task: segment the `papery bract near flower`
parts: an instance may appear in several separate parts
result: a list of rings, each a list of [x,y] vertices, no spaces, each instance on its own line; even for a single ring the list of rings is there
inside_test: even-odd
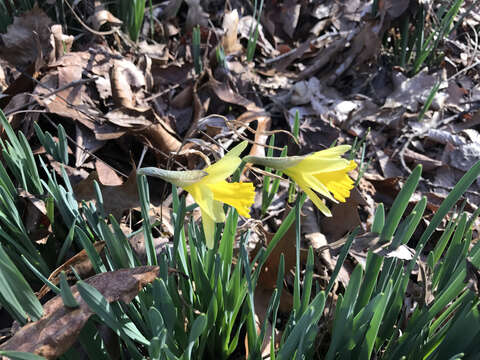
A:
[[[349,145],[341,145],[317,152],[304,156],[296,156],[280,158],[247,156],[243,160],[250,163],[266,166],[279,170],[294,180],[299,186],[310,198],[319,209],[327,216],[331,216],[331,212],[322,200],[318,196],[316,192],[329,199],[335,202],[345,202],[349,195],[354,183],[352,179],[349,177],[348,172],[356,168],[356,163],[352,160],[350,161],[340,157],[351,148]]]
[[[215,223],[225,222],[225,214],[223,208],[223,203],[227,204],[235,208],[239,214],[246,217],[250,217],[249,210],[254,201],[255,191],[252,183],[230,183],[225,180],[238,168],[242,160],[238,157],[246,147],[248,143],[243,141],[226,154],[222,159],[202,170],[184,171],[171,171],[155,168],[143,168],[138,170],[137,173],[157,177],[181,187],[192,195],[192,196],[201,209],[202,219],[208,249],[214,247],[214,239]]]

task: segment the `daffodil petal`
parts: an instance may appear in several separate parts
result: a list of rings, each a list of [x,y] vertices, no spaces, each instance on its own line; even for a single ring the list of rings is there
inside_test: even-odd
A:
[[[308,188],[302,188],[301,186],[302,189],[312,201],[321,212],[326,216],[331,217],[332,215],[329,208],[325,205],[324,201],[319,198],[315,192]]]
[[[334,202],[337,202],[333,196],[331,195],[330,190],[326,185],[314,176],[310,174],[308,174],[304,176],[304,180],[308,185],[311,189],[325,197]]]
[[[199,206],[202,212],[202,216],[205,214],[209,216],[214,222],[220,222],[224,221],[224,214],[223,218],[218,211],[218,206],[214,202],[213,194],[209,187],[204,185],[204,184],[198,183],[183,188],[191,194],[195,201]]]
[[[350,190],[354,187],[354,181],[349,177],[348,172],[352,170],[356,167],[356,163],[354,161],[350,161],[348,165],[342,170],[330,172],[326,172],[318,173],[313,175],[318,181],[320,183],[324,184],[328,190],[333,194],[336,199],[342,202],[346,201],[350,194]]]
[[[224,180],[231,175],[238,167],[240,165],[242,160],[239,157],[248,144],[248,141],[243,141],[228,152],[224,157],[214,164],[203,170],[209,175],[202,179],[204,183],[215,183]]]
[[[352,147],[349,145],[341,145],[333,147],[323,150],[314,153],[315,156],[322,157],[335,157],[340,156],[347,152]]]
[[[207,248],[212,249],[214,246],[215,225],[215,221],[205,212],[202,211],[202,220],[203,228],[205,236]]]
[[[245,149],[248,145],[248,143],[247,141],[243,141],[230,150],[228,152],[225,156],[228,157],[228,156],[232,156],[239,157],[240,155]]]
[[[202,183],[216,183],[224,180],[230,176],[237,169],[241,162],[240,158],[232,156],[226,156],[214,164],[203,170],[209,174],[202,179]]]
[[[327,187],[315,177],[311,174],[307,174],[300,172],[288,170],[284,173],[291,178],[303,189],[308,188],[313,190],[317,192],[326,197],[334,202],[337,202],[332,196],[329,191]]]
[[[341,158],[321,158],[315,157],[311,155],[302,160],[299,164],[295,166],[296,170],[305,173],[321,173],[342,170],[349,166],[349,161],[345,159]]]
[[[223,203],[215,199],[215,195],[213,191],[213,199],[214,197],[213,206],[213,210],[215,222],[225,222],[226,219],[224,210]]]
[[[250,217],[249,213],[251,205],[254,203],[255,191],[252,183],[229,183],[225,181],[222,181],[217,183],[207,185],[212,192],[215,200],[229,205],[235,208],[241,216]]]

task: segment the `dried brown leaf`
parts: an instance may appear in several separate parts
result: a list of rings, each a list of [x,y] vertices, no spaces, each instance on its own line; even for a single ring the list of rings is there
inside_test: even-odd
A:
[[[93,132],[87,129],[81,124],[76,124],[75,128],[76,130],[76,141],[78,145],[75,151],[75,167],[79,167],[84,164],[89,155],[89,153],[93,153],[101,148],[105,145],[105,141],[97,140],[94,135]]]
[[[60,356],[73,345],[84,325],[93,313],[81,297],[76,285],[71,287],[72,293],[80,307],[74,309],[66,308],[60,294],[44,304],[44,316],[38,321],[25,325],[10,339],[0,346],[0,350],[10,350],[35,353],[48,359],[54,359]],[[121,300],[126,303],[130,302],[146,284],[150,283],[157,277],[159,268],[152,266],[143,266],[135,268],[102,273],[85,280],[86,283],[96,288],[105,298],[109,303]]]
[[[73,65],[66,67],[61,67],[49,73],[42,79],[41,84],[37,85],[34,91],[34,97],[40,105],[44,106],[48,111],[58,115],[70,118],[78,121],[90,129],[93,129],[95,125],[95,119],[100,116],[100,112],[94,107],[85,92],[86,88],[85,84],[81,81],[83,69],[81,66]]]
[[[59,274],[63,271],[67,274],[73,274],[71,268],[74,268],[80,277],[83,278],[90,276],[93,270],[93,267],[89,258],[85,250],[84,249],[69,259],[63,264],[61,265],[51,273],[48,279],[50,281],[56,285],[59,283]],[[38,291],[37,295],[38,299],[42,299],[50,290],[50,289],[46,284]],[[105,246],[105,241],[99,241],[92,244],[99,255],[103,250]]]
[[[104,5],[99,2],[96,2],[96,6],[93,15],[87,21],[91,23],[94,30],[99,30],[101,26],[107,23],[114,27],[120,27],[123,23],[122,21],[114,16],[109,11],[105,9]]]
[[[32,10],[25,12],[20,16],[14,18],[14,22],[7,27],[7,33],[0,36],[0,57],[6,60],[12,65],[24,68],[40,59],[44,57],[49,57],[52,50],[50,39],[51,32],[50,28],[52,21],[43,10],[36,5]]]
[[[344,235],[353,230],[362,223],[358,213],[357,205],[366,205],[366,202],[356,188],[351,191],[350,196],[345,203],[336,203],[331,206],[332,217],[326,217],[321,220],[321,228],[326,237],[329,242],[333,242],[343,237]]]
[[[74,192],[78,201],[84,200],[87,201],[96,201],[96,197],[94,189],[94,181],[97,181],[103,196],[104,205],[104,209],[107,215],[112,214],[117,219],[119,219],[125,210],[135,208],[139,206],[139,200],[137,188],[136,170],[134,169],[129,176],[126,182],[121,185],[105,185],[100,183],[98,175],[96,171],[91,172],[87,179],[82,181],[74,187]]]
[[[117,106],[140,111],[144,111],[148,109],[146,105],[141,103],[143,93],[138,91],[146,86],[146,81],[142,72],[132,63],[126,60],[115,60],[110,71],[110,77],[112,93],[112,96]]]
[[[64,56],[65,52],[70,52],[74,40],[74,36],[70,35],[64,35],[62,29],[61,25],[56,24],[51,27],[51,33],[52,33],[50,41],[52,46],[55,50],[55,60],[57,60]]]

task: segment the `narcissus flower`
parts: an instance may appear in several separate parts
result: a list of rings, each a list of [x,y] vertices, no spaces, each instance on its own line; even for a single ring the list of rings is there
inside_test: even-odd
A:
[[[137,173],[160,178],[182,188],[191,194],[195,201],[200,206],[202,217],[202,221],[208,248],[213,248],[214,244],[214,237],[215,223],[220,223],[225,221],[225,214],[223,208],[224,203],[229,205],[235,208],[241,216],[250,217],[249,213],[250,207],[254,202],[255,191],[252,183],[230,183],[225,180],[235,172],[242,160],[238,157],[247,145],[247,142],[243,142],[231,150],[220,160],[214,164],[209,166],[203,170],[181,171],[170,171],[157,168],[140,168]]]
[[[310,198],[320,211],[326,215],[331,217],[331,212],[322,200],[318,196],[316,192],[325,197],[335,202],[345,202],[349,195],[354,183],[352,179],[349,177],[348,172],[356,168],[356,163],[352,160],[350,161],[340,157],[351,148],[348,144],[334,147],[328,149],[304,156],[296,156],[280,158],[270,157],[260,157],[248,156],[243,159],[246,162],[270,167],[281,171],[295,181],[299,186]]]

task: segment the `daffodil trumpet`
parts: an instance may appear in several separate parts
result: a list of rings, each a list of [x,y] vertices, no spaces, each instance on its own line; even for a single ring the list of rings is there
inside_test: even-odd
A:
[[[352,160],[348,160],[340,157],[351,148],[349,145],[341,145],[307,155],[303,156],[297,156],[278,158],[280,157],[264,157],[248,156],[242,159],[245,162],[268,167],[279,170],[296,182],[299,186],[309,197],[319,210],[327,216],[331,216],[331,213],[323,200],[318,197],[317,193],[335,202],[345,202],[349,195],[354,183],[352,179],[349,177],[348,172],[356,168],[356,163]]]
[[[220,223],[225,221],[225,214],[223,208],[223,204],[227,204],[235,208],[240,215],[246,217],[250,217],[249,212],[250,208],[254,201],[255,191],[252,183],[234,182],[230,183],[225,180],[231,176],[238,167],[242,161],[239,156],[246,147],[248,143],[243,141],[226,154],[222,159],[202,170],[182,171],[171,171],[150,167],[138,169],[137,173],[160,178],[177,186],[181,187],[186,191],[191,194],[195,201],[200,206],[202,217],[202,222],[206,239],[207,248],[214,248],[214,241],[215,223]]]

